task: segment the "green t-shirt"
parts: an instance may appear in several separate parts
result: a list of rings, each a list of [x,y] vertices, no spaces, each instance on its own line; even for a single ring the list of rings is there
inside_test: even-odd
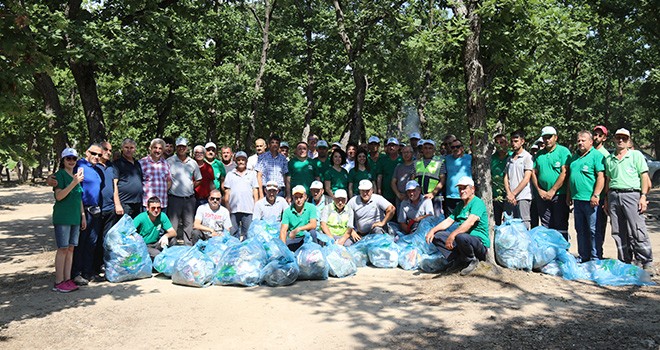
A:
[[[210,163],[213,169],[214,175],[214,181],[215,189],[221,190],[222,192],[221,183],[221,179],[226,177],[226,170],[223,164],[220,160],[216,159],[214,159],[212,163]]]
[[[320,159],[316,158],[312,160],[313,163],[317,170],[317,173],[319,177],[321,182],[325,181],[325,175],[326,171],[332,167],[331,161],[330,157],[327,157],[325,161],[321,161]]]
[[[54,202],[52,220],[53,225],[81,225],[82,189],[81,185],[77,184],[64,199]],[[59,169],[54,176],[58,183],[57,187],[60,189],[64,189],[73,181],[73,177],[67,173],[64,169]]]
[[[546,191],[553,187],[561,172],[561,168],[566,165],[571,156],[570,152],[565,146],[557,145],[553,150],[549,152],[544,149],[538,152],[534,161],[534,168],[537,172],[538,183],[540,188]],[[555,194],[566,194],[565,182]]]
[[[348,173],[344,168],[340,168],[340,171],[338,171],[333,167],[332,167],[325,171],[324,181],[330,181],[331,185],[331,189],[333,193],[337,190],[340,189],[348,190],[349,177]]]
[[[485,204],[481,198],[474,196],[465,207],[463,201],[459,202],[453,213],[449,217],[460,225],[467,220],[468,216],[472,214],[479,216],[480,220],[471,227],[468,233],[481,239],[485,247],[489,248],[490,246],[488,217]]]
[[[365,180],[373,181],[373,176],[371,171],[363,170],[365,171],[358,170],[357,166],[350,170],[348,175],[349,183],[352,183],[353,191],[354,195],[359,193],[358,187],[361,180]]]
[[[400,156],[392,160],[389,155],[384,155],[379,158],[377,165],[378,168],[376,173],[382,176],[381,189],[382,193],[380,194],[393,204],[395,202],[396,196],[390,184],[396,167],[399,164],[403,162],[402,158]]]
[[[490,163],[492,186],[492,192],[493,200],[497,200],[504,201],[506,196],[504,185],[504,174],[507,163],[508,158],[513,154],[510,150],[506,155],[503,160],[499,158],[497,152],[491,156],[491,165]]]
[[[147,212],[142,212],[133,220],[136,231],[143,237],[145,244],[152,244],[157,242],[162,234],[173,226],[166,214],[161,212],[159,216],[152,222],[149,217]]]
[[[314,164],[315,164],[313,159],[306,158],[305,160],[301,160],[295,157],[288,162],[288,176],[290,176],[290,185],[291,189],[297,185],[301,185],[305,187],[307,192],[308,197],[310,194],[309,187],[318,175],[318,170]]]
[[[569,184],[571,192],[571,198],[574,200],[589,201],[594,193],[594,188],[596,181],[598,172],[604,172],[604,159],[603,155],[592,147],[585,155],[581,156],[577,153],[573,154],[568,164],[569,170]]]
[[[642,153],[636,150],[630,150],[630,148],[621,160],[617,159],[615,152],[608,157],[607,156],[605,163],[605,175],[610,178],[609,187],[611,189],[632,189],[641,190],[641,179],[640,174],[648,171],[648,165]]]
[[[305,202],[302,212],[303,213],[299,213],[294,209],[294,205],[290,205],[282,214],[282,225],[288,224],[288,232],[289,232],[299,227],[306,225],[313,219],[317,219],[317,210],[315,206],[309,202]],[[299,237],[304,236],[304,233],[300,232],[295,236]]]
[[[376,180],[377,178],[378,172],[377,174],[378,168],[378,161],[379,161],[385,157],[387,157],[387,155],[386,154],[381,152],[379,155],[377,162],[373,160],[370,154],[368,154],[368,158],[367,159],[370,171],[373,179]]]

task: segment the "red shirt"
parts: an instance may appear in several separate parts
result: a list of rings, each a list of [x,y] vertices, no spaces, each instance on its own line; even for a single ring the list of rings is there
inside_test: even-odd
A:
[[[205,161],[199,166],[202,178],[198,186],[195,187],[194,191],[196,199],[207,199],[209,196],[213,186],[214,174],[213,167],[207,162]]]

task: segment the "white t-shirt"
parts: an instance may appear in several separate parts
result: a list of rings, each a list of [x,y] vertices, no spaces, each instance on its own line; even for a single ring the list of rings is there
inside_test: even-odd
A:
[[[214,230],[218,232],[221,232],[225,230],[229,230],[232,226],[229,211],[225,207],[221,206],[215,212],[211,209],[209,204],[204,204],[199,207],[196,212],[195,220],[200,220],[201,224]]]

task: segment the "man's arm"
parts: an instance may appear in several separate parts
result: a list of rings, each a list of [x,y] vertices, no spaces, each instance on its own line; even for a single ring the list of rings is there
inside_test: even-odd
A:
[[[231,190],[229,188],[225,188],[225,192],[223,200],[225,207],[229,210],[230,210],[229,203]]]
[[[429,231],[426,236],[426,239],[427,243],[431,243],[433,240],[436,232],[441,231],[443,231],[450,227],[454,222],[455,221],[451,217],[447,217],[447,218],[431,229]]]
[[[291,178],[288,174],[285,178],[285,194],[286,198],[285,198],[290,205],[291,202],[291,187],[290,182],[291,184]]]
[[[286,224],[283,223],[281,226],[280,231],[280,238],[285,244],[286,242],[286,238],[289,225],[288,223]]]
[[[480,217],[474,214],[469,214],[468,218],[455,230],[449,235],[446,241],[445,247],[449,250],[453,250],[453,244],[455,237],[459,234],[468,233],[471,228],[480,220]]]
[[[567,169],[566,165],[561,166],[561,171],[559,175],[559,176],[553,185],[547,192],[547,200],[550,200],[563,185],[566,178],[567,173]]]
[[[115,209],[115,211],[116,215],[120,215],[120,216],[124,214],[124,211],[119,198],[118,187],[118,179],[115,178],[113,181],[113,198]]]
[[[377,182],[376,191],[377,189],[376,193],[380,195],[382,194],[382,181],[383,177],[382,174],[379,174],[377,177]]]
[[[308,231],[316,229],[317,225],[317,219],[315,218],[311,218],[308,224],[301,226],[293,230],[289,233],[289,237],[291,238],[295,238],[295,237],[299,232],[304,231]]]
[[[405,194],[401,193],[398,189],[396,176],[393,176],[390,182],[390,186],[398,199],[402,201],[403,200],[405,199]]]
[[[638,208],[641,214],[642,213],[646,212],[648,204],[647,195],[648,192],[651,187],[650,184],[651,183],[650,178],[648,174],[648,172],[643,172],[641,175],[641,193]]]
[[[396,209],[394,205],[390,204],[386,209],[385,212],[385,216],[383,220],[381,221],[376,222],[371,226],[374,227],[384,227],[393,217],[396,211]]]
[[[266,195],[263,189],[263,172],[261,171],[257,171],[257,178],[259,193],[259,199]]]
[[[593,194],[592,195],[590,203],[592,207],[596,207],[599,205],[600,195],[603,189],[605,180],[604,179],[604,172],[600,171],[598,172],[597,173],[597,177],[595,185]]]

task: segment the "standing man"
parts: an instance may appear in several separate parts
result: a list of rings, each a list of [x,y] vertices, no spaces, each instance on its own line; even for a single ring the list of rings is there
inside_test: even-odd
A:
[[[224,165],[221,161],[216,158],[217,150],[216,144],[212,142],[208,142],[204,147],[206,151],[205,158],[206,162],[210,164],[213,170],[214,180],[213,179],[214,188],[223,191],[224,189],[223,183],[226,176],[226,173]]]
[[[418,150],[418,144],[421,139],[421,135],[417,132],[414,132],[409,135],[409,144],[412,148],[413,152],[413,159],[416,159],[415,160],[420,158],[420,153],[416,150]]]
[[[174,146],[175,141],[174,138],[170,137],[166,137],[162,140],[164,140],[164,145],[162,157],[166,159],[174,155],[175,151],[175,144]]]
[[[508,151],[509,146],[505,135],[500,133],[494,136],[494,142],[496,150],[492,156],[490,165],[493,205],[494,219],[497,226],[501,225],[502,221],[502,214],[503,214],[506,201],[506,194],[504,186],[504,177],[505,169],[510,152]]]
[[[607,215],[604,209],[607,193],[604,186],[603,191],[600,195],[600,199],[599,204],[596,209],[596,237],[600,237],[604,240],[607,223]],[[597,125],[593,130],[594,148],[602,154],[604,158],[603,161],[610,156],[610,152],[605,148],[604,143],[607,139],[608,135],[608,131],[606,127],[602,125]],[[602,245],[597,246],[598,252],[598,257],[602,259]]]
[[[265,196],[256,202],[253,215],[253,220],[268,220],[273,219],[279,222],[281,221],[283,211],[289,206],[286,200],[282,197],[277,195],[280,190],[278,183],[274,181],[270,181],[266,183],[265,189],[266,191]]]
[[[606,207],[611,219],[612,236],[617,246],[618,259],[629,264],[634,258],[648,272],[653,274],[653,261],[651,244],[648,234],[643,214],[646,212],[648,203],[646,191],[650,180],[648,173],[648,166],[642,153],[638,151],[629,149],[630,133],[627,129],[617,129],[614,137],[616,145],[616,151],[605,159],[605,168],[607,196]]]
[[[268,151],[259,156],[255,169],[259,187],[259,196],[260,198],[266,195],[266,191],[265,184],[269,182],[273,182],[277,183],[279,188],[278,192],[278,196],[285,197],[286,195],[288,164],[286,157],[279,153],[280,145],[280,138],[276,135],[270,135],[268,147]]]
[[[205,158],[206,154],[206,149],[200,145],[196,145],[193,150],[193,157],[199,168],[201,176],[201,180],[195,185],[194,190],[196,202],[196,208],[204,204],[208,203],[208,198],[212,189],[215,189],[214,181],[215,179],[214,170],[211,164],[207,162]]]
[[[310,159],[315,159],[318,155],[317,148],[317,144],[319,140],[318,136],[314,134],[310,134],[312,135],[309,135],[307,141],[308,149],[308,153],[307,157]]]
[[[329,148],[328,143],[324,140],[320,140],[317,144],[317,153],[315,158],[313,158],[314,162],[313,161],[314,165],[317,169],[318,174],[321,182],[325,182],[325,173],[332,165],[331,160],[328,156],[329,152]]]
[[[104,264],[104,250],[103,243],[105,235],[117,221],[120,215],[124,214],[120,201],[115,176],[116,170],[114,165],[111,160],[113,156],[111,143],[104,141],[101,145],[103,153],[96,165],[101,174],[103,182],[101,188],[101,229],[99,232],[94,258],[94,275],[92,279],[98,281],[105,280],[99,276],[102,273]]]
[[[169,164],[162,156],[165,143],[162,139],[156,138],[151,141],[150,146],[150,154],[138,161],[142,169],[143,179],[143,205],[146,209],[148,198],[155,197],[159,198],[159,205],[164,211],[168,205],[168,191],[172,184]]]
[[[248,157],[247,168],[249,170],[255,170],[255,166],[257,165],[258,157],[262,154],[266,152],[266,141],[262,138],[258,138],[255,142],[255,147],[256,153]]]
[[[447,134],[444,138],[442,143],[441,146],[440,152],[442,156],[446,155],[451,154],[451,146],[453,142],[457,139],[455,135],[451,134]]]
[[[422,193],[425,198],[432,200],[435,214],[437,216],[443,214],[442,203],[442,191],[444,188],[445,180],[444,157],[435,157],[435,142],[429,139],[424,141],[422,148],[422,158],[416,161],[415,166],[416,180],[421,186]]]
[[[227,174],[231,171],[236,168],[236,163],[233,158],[234,158],[234,155],[230,146],[223,146],[221,149],[221,158],[224,168],[226,174]]]
[[[351,234],[351,244],[357,242],[364,236],[368,234],[382,234],[387,233],[387,223],[395,216],[396,208],[383,197],[374,193],[372,181],[366,180],[361,180],[358,189],[360,194],[350,199],[346,207],[353,212],[354,221],[348,223],[348,227],[352,229]]]
[[[377,180],[377,193],[381,195],[391,203],[396,203],[397,197],[391,185],[392,180],[396,166],[402,162],[402,159],[399,155],[400,142],[394,137],[387,139],[386,151],[387,153],[385,157],[380,157],[378,161]]]
[[[188,156],[187,139],[179,137],[176,142],[176,155],[167,159],[169,164],[172,182],[169,192],[168,200],[167,215],[175,231],[176,231],[180,222],[183,227],[183,237],[185,245],[192,245],[192,229],[196,206],[195,192],[194,189],[202,181],[202,176],[197,162]]]
[[[139,163],[134,157],[136,150],[136,144],[134,140],[127,138],[122,142],[121,151],[121,155],[118,160],[114,163],[114,168],[115,172],[114,179],[117,189],[121,207],[123,212],[134,219],[142,210],[143,185],[142,182],[143,177],[142,168]]]
[[[258,200],[258,195],[259,187],[255,171],[247,171],[247,154],[242,151],[236,152],[236,168],[228,173],[224,183],[225,189],[224,201],[229,210],[232,226],[232,235],[240,239],[246,239],[248,230],[251,223],[255,204]]]
[[[221,235],[225,231],[229,231],[232,226],[229,212],[225,207],[221,206],[222,196],[221,191],[214,189],[210,193],[208,202],[198,207],[196,211],[192,234],[192,242],[194,246],[199,239],[206,240],[209,238]]]
[[[413,157],[414,152],[412,146],[409,145],[402,148],[401,154],[402,162],[395,167],[390,184],[390,186],[396,197],[395,204],[398,208],[402,201],[407,198],[406,191],[407,183],[411,180],[415,179],[415,164]]]
[[[86,158],[79,159],[74,169],[74,173],[81,169],[84,175],[84,179],[80,184],[83,190],[82,199],[87,225],[85,229],[80,232],[79,243],[74,249],[72,271],[71,275],[74,281],[77,285],[87,285],[89,281],[95,277],[94,268],[94,259],[99,235],[102,231],[101,208],[101,191],[103,184],[102,172],[96,166],[103,153],[101,144],[91,144],[86,152]]]
[[[545,143],[545,148],[539,151],[534,162],[534,172],[532,177],[532,181],[539,195],[539,199],[537,203],[538,211],[541,225],[548,228],[555,229],[562,233],[565,239],[569,242],[568,229],[569,208],[566,201],[566,190],[565,181],[567,173],[567,163],[570,157],[570,151],[564,146],[557,144],[557,133],[554,127],[547,126],[542,129],[542,137]]]
[[[290,147],[288,143],[289,142],[283,141],[280,144],[280,152],[287,160],[288,162],[289,158],[289,149]]]
[[[504,186],[505,204],[505,210],[507,214],[517,218],[521,219],[529,230],[531,226],[531,212],[532,192],[531,179],[533,171],[533,159],[530,153],[524,149],[525,141],[525,133],[521,130],[517,130],[510,134],[512,153],[506,163],[503,182]]]
[[[309,194],[309,187],[312,182],[319,179],[318,170],[311,159],[308,158],[308,147],[306,142],[300,141],[296,146],[296,151],[294,155],[290,160],[288,164],[287,181],[289,186],[286,190],[287,194],[286,199],[290,203],[292,199],[291,194],[291,188],[300,185],[304,187]]]
[[[599,205],[600,195],[604,187],[604,158],[602,154],[592,147],[593,142],[591,132],[584,130],[577,133],[577,152],[573,154],[568,163],[569,177],[569,185],[567,189],[567,205],[574,205],[574,217],[578,243],[578,252],[582,262],[602,259],[602,247],[604,237],[598,237],[596,229],[597,221],[597,214],[596,209]],[[597,254],[601,251],[601,257]]]
[[[456,137],[449,145],[451,153],[445,156],[445,164],[444,162],[446,179],[446,195],[444,203],[444,211],[446,216],[452,214],[457,205],[462,202],[460,194],[457,185],[459,180],[464,177],[472,177],[472,171],[471,166],[472,160],[472,156],[465,153],[463,144],[461,140]]]
[[[379,152],[380,144],[380,139],[376,136],[371,136],[368,140],[368,144],[367,146],[369,154],[368,155],[369,169],[371,169],[373,179],[377,179],[377,165],[380,158],[386,154]]]

